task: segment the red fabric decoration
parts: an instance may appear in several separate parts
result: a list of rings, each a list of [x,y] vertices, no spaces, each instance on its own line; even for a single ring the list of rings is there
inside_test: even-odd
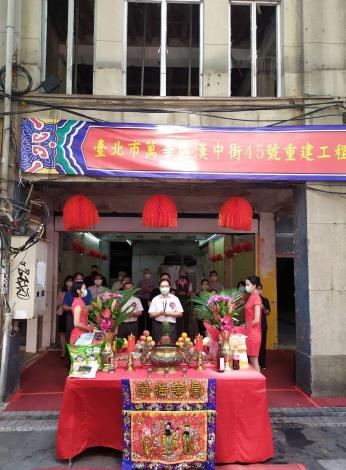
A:
[[[102,260],[104,260],[104,261],[108,259],[108,256],[104,254],[102,256]]]
[[[75,240],[73,240],[72,243],[72,249],[77,252],[77,253],[82,254],[84,253],[86,249],[84,245],[81,243]]]
[[[235,230],[239,230],[250,231],[252,227],[252,222],[253,210],[251,204],[243,198],[239,197],[230,197],[222,206],[219,213],[218,225],[222,227],[227,227]]]
[[[223,256],[220,254],[216,255],[215,255],[209,258],[213,263],[218,261],[222,261],[223,260]]]
[[[153,227],[177,227],[177,210],[175,202],[170,198],[165,195],[159,194],[151,197],[145,202],[143,210],[142,222],[144,226]]]
[[[80,194],[71,197],[65,202],[63,212],[64,230],[69,231],[84,229],[94,226],[100,222],[99,215],[95,205],[91,200],[84,196]]]
[[[233,248],[230,248],[225,251],[225,256],[228,258],[232,258],[234,257],[234,253]]]

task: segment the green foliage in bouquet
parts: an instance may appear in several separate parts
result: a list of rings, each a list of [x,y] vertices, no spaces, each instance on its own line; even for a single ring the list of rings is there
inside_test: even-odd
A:
[[[217,294],[212,294],[208,292],[204,292],[191,298],[191,301],[194,305],[194,309],[198,319],[203,321],[220,330],[229,330],[233,327],[233,323],[244,308],[244,293],[243,289],[226,289]]]
[[[130,304],[124,309],[125,304],[140,290],[136,288],[132,288],[121,292],[105,292],[97,296],[97,297],[92,303],[89,309],[89,321],[93,323],[97,328],[106,333],[109,332],[114,332],[119,325],[133,313],[134,306]]]

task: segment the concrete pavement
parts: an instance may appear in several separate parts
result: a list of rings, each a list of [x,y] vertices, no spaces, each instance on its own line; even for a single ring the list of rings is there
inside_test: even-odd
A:
[[[303,463],[308,470],[346,470],[346,406],[337,408],[271,408],[271,418],[275,447],[275,457],[267,463]],[[55,438],[59,412],[1,412],[0,417],[0,470],[27,470],[60,466],[68,468],[68,462],[58,462],[55,457]],[[111,449],[101,448],[94,448],[84,452],[73,460],[72,467],[106,468],[110,469],[119,468],[122,454]]]

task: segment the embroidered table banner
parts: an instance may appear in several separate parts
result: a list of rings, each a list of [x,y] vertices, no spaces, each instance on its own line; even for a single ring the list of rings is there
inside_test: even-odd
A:
[[[161,379],[146,378],[148,379],[122,379],[123,419],[123,469],[163,469],[172,470],[195,469],[215,469],[216,385],[215,379],[159,378]]]

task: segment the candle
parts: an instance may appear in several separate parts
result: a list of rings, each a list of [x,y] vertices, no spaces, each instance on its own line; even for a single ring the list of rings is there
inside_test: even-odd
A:
[[[195,341],[196,351],[201,352],[202,352],[203,348],[203,337],[199,334],[198,336],[197,334]]]
[[[135,336],[131,334],[131,335],[128,336],[128,352],[130,352],[130,353],[135,351],[136,341]]]

